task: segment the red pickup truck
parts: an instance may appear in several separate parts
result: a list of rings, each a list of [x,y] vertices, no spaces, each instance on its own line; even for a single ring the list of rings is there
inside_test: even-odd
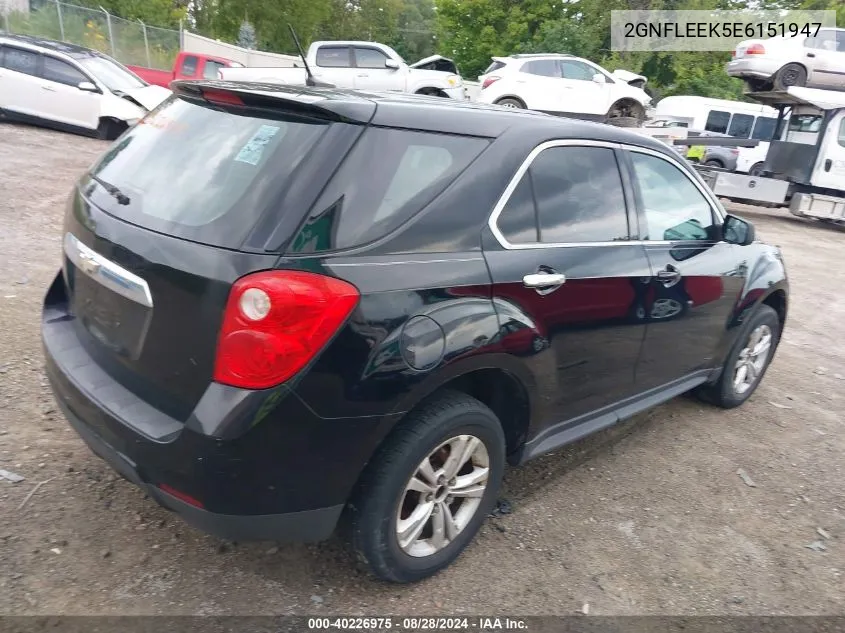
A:
[[[168,88],[172,81],[186,79],[218,79],[218,69],[225,67],[243,67],[243,64],[228,59],[196,53],[184,52],[178,54],[171,71],[167,71],[135,66],[126,66],[132,71],[148,83]]]

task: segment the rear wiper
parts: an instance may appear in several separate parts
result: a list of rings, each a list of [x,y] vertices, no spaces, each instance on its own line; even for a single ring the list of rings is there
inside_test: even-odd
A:
[[[103,187],[109,194],[115,198],[120,205],[130,205],[131,199],[115,186],[99,178],[99,177],[91,173],[91,178]]]

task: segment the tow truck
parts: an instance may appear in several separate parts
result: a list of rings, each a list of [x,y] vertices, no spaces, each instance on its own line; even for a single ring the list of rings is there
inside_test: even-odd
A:
[[[785,91],[745,93],[748,98],[778,109],[777,126],[760,175],[752,176],[710,167],[696,165],[704,180],[718,196],[739,202],[776,207],[788,206],[792,215],[845,224],[845,92],[791,86]],[[759,141],[748,139],[672,139],[674,145],[700,145],[717,144],[725,146],[754,147]]]

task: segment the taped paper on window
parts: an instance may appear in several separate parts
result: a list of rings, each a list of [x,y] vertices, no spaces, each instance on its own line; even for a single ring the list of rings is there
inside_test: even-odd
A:
[[[279,126],[262,125],[253,135],[249,141],[243,146],[235,158],[235,161],[246,163],[252,165],[257,165],[260,161],[265,147],[278,132]]]

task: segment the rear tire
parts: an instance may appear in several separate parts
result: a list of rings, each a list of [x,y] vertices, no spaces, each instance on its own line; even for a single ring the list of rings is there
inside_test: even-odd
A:
[[[739,407],[755,392],[771,362],[780,338],[780,323],[777,312],[768,305],[760,304],[746,323],[727,357],[720,376],[716,383],[699,388],[696,393],[701,399],[716,406],[727,409]]]
[[[607,119],[606,123],[613,126],[627,128],[636,128],[641,126],[642,120],[636,117],[613,117]]]
[[[352,547],[359,559],[365,562],[376,576],[384,580],[401,583],[413,582],[435,574],[452,563],[468,545],[495,504],[503,475],[506,443],[502,427],[494,413],[479,401],[463,393],[446,392],[411,413],[391,434],[369,464],[348,506],[346,520]],[[449,457],[454,452],[461,455],[470,454],[469,460],[457,459],[457,469],[449,467]]]
[[[521,101],[515,98],[504,98],[497,101],[496,104],[504,107],[520,109],[524,109],[526,108],[525,104]]]
[[[714,167],[719,168],[724,168],[724,166],[721,162],[721,161],[711,159],[704,162],[704,166]]]
[[[749,176],[753,176],[758,177],[762,176],[762,174],[764,163],[762,162],[758,162],[753,165],[749,170]]]
[[[807,71],[802,65],[795,63],[789,63],[779,70],[775,76],[774,81],[774,88],[780,91],[784,91],[791,87],[805,87],[807,78]]]

